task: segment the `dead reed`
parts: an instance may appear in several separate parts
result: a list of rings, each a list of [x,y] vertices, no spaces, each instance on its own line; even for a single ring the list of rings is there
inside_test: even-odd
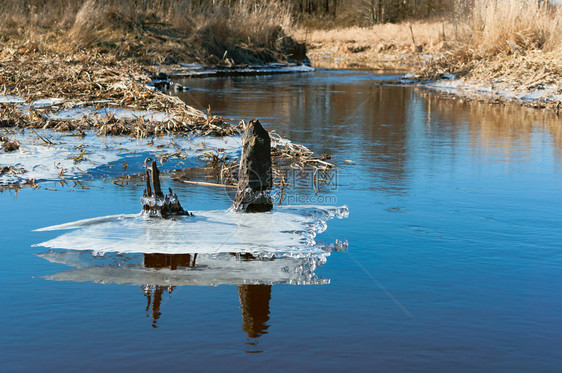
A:
[[[436,76],[446,73],[469,74],[475,78],[502,79],[516,81],[538,80],[538,83],[559,82],[562,75],[559,62],[562,58],[562,6],[551,6],[548,1],[542,2],[531,0],[475,0],[470,8],[464,4],[455,19],[456,38],[452,40],[447,50],[438,55],[438,59],[421,73],[426,76]]]
[[[210,109],[204,113],[189,106],[179,99],[146,86],[149,70],[132,59],[122,60],[113,55],[78,53],[71,55],[46,54],[32,50],[20,50],[5,50],[0,61],[0,95],[8,95],[23,99],[23,103],[0,103],[0,127],[20,129],[49,129],[57,131],[72,132],[81,137],[86,130],[94,130],[99,136],[122,135],[141,138],[171,134],[175,135],[224,136],[240,134],[244,127],[243,123],[235,125],[211,113]],[[311,167],[315,169],[328,169],[334,166],[324,161],[325,157],[315,157],[310,150],[301,145],[284,142],[277,136],[277,144],[273,150],[274,162],[277,168],[288,163],[293,167]],[[81,108],[85,106],[95,108],[118,108],[166,113],[164,120],[152,120],[149,115],[132,118],[117,117],[110,112],[67,119],[56,119],[52,117],[62,110]],[[218,154],[202,154],[200,159],[216,167],[228,167],[233,173],[222,183],[235,184],[236,160],[228,160]],[[15,151],[19,145],[18,140],[0,137],[1,151]],[[2,168],[1,174],[22,174],[25,170],[7,166]],[[38,105],[37,100],[50,99],[47,104]],[[47,140],[43,140],[46,146],[53,145]],[[84,156],[78,153],[77,159]],[[37,185],[30,181],[30,185]]]
[[[286,37],[292,22],[289,7],[283,3],[270,0],[261,1],[247,0],[233,2],[225,0],[198,2],[186,0],[84,0],[80,1],[62,0],[47,1],[29,0],[0,2],[0,50],[2,45],[32,43],[39,49],[60,52],[74,52],[87,48],[92,51],[113,53],[122,57],[133,57],[148,63],[205,62],[217,63],[227,58],[235,63],[266,62],[286,59],[286,46],[281,41]]]
[[[92,129],[103,135],[128,135],[138,137],[169,134],[192,134],[222,136],[240,133],[239,129],[219,117],[204,113],[187,105],[178,98],[147,87],[148,71],[142,65],[130,60],[123,61],[112,55],[93,55],[86,53],[78,53],[71,56],[63,56],[26,51],[5,51],[0,62],[0,93],[20,97],[27,103],[29,109],[21,110],[17,104],[0,104],[0,120],[2,126],[25,128],[30,127],[67,131]],[[96,116],[66,120],[51,119],[50,115],[64,109],[70,109],[84,106],[91,106],[99,108],[111,107],[167,113],[165,121],[152,121],[141,116],[134,119],[118,118],[113,115]],[[49,105],[33,106],[36,100],[54,98],[58,100]]]
[[[0,95],[12,95],[24,100],[24,110],[21,104],[0,103],[0,127],[49,129],[82,134],[87,130],[94,130],[100,135],[124,135],[138,137],[158,136],[167,134],[182,135],[222,136],[241,134],[242,128],[208,112],[204,113],[187,105],[177,98],[149,88],[145,84],[153,70],[149,65],[182,62],[196,62],[216,64],[258,63],[287,60],[297,43],[287,35],[292,23],[290,10],[284,3],[271,0],[254,0],[198,2],[187,0],[52,0],[9,0],[0,3]],[[63,110],[84,107],[119,108],[166,113],[165,119],[158,122],[145,117],[124,118],[113,115],[93,115],[70,119],[54,119],[53,115]],[[331,166],[293,144],[279,151],[275,158],[302,167],[326,168]],[[202,157],[210,164],[225,164],[226,160]],[[8,166],[1,169],[2,173],[26,172]],[[57,99],[44,106],[34,104],[39,99]]]

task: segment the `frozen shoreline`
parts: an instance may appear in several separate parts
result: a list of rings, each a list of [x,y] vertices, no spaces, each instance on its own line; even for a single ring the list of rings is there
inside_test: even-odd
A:
[[[250,65],[226,67],[219,67],[221,66],[212,67],[196,64],[181,64],[173,67],[167,66],[158,68],[171,77],[177,78],[188,77],[207,77],[218,76],[241,75],[257,75],[272,74],[303,73],[315,71],[313,67],[306,65],[300,65],[293,63],[272,63],[261,65]]]
[[[19,143],[19,149],[10,152],[0,151],[0,168],[13,168],[0,173],[0,185],[9,185],[41,182],[46,181],[74,180],[97,176],[122,176],[141,173],[143,161],[147,158],[159,160],[163,170],[179,167],[187,168],[203,165],[199,158],[209,153],[223,156],[236,157],[241,147],[241,136],[214,137],[210,136],[170,135],[141,138],[126,136],[101,135],[94,130],[62,132],[45,129],[7,127],[0,129],[0,134]],[[63,121],[86,120],[95,116],[107,117],[111,116],[121,119],[135,119],[139,118],[155,123],[163,123],[171,119],[171,114],[155,111],[147,111],[108,107],[96,108],[87,104],[67,109],[63,107],[59,111],[44,114],[50,119]],[[0,103],[8,103],[17,104],[19,109],[24,113],[31,107],[35,108],[60,104],[65,100],[57,99],[43,99],[27,104],[21,98],[14,96],[0,96]]]
[[[122,136],[99,136],[91,130],[80,136],[70,133],[55,132],[47,130],[25,131],[25,135],[16,130],[11,136],[16,138],[20,144],[20,149],[10,152],[0,152],[0,166],[10,166],[16,169],[23,169],[27,172],[16,174],[7,172],[0,174],[0,185],[23,184],[33,179],[37,182],[50,181],[73,180],[96,177],[114,176],[115,177],[142,173],[143,161],[147,158],[159,160],[163,170],[201,166],[205,164],[198,159],[206,153],[217,154],[223,156],[236,157],[241,147],[241,140],[240,136],[216,137],[195,137],[165,136],[140,139]],[[52,143],[45,143],[42,138]]]
[[[457,78],[452,74],[444,79],[431,82],[422,82],[418,83],[419,87],[460,98],[472,100],[483,100],[495,103],[513,102],[520,105],[557,111],[559,103],[562,102],[562,85],[549,85],[537,84],[530,87],[523,87],[520,84],[501,79],[489,81],[481,81],[469,80],[462,78]]]

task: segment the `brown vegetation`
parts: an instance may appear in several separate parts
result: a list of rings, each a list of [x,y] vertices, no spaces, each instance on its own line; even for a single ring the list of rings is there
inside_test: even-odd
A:
[[[553,69],[557,70],[556,62],[562,55],[562,7],[551,6],[546,2],[540,2],[532,0],[475,0],[472,7],[462,8],[455,24],[456,37],[451,41],[448,53],[442,56],[438,63],[433,67],[435,72],[469,72],[482,66],[490,66],[492,70],[497,70],[498,66],[492,66],[497,59],[505,63],[506,59],[517,59],[522,56],[527,56],[535,62],[554,63]],[[513,66],[504,66],[504,73],[510,74]],[[517,75],[525,72],[518,68]]]
[[[286,60],[288,43],[282,41],[288,37],[284,30],[291,25],[291,15],[287,6],[271,0],[263,1],[244,1],[234,2],[226,1],[146,0],[84,0],[80,1],[62,0],[47,1],[31,0],[0,2],[0,49],[15,44],[30,43],[43,50],[62,53],[84,49],[113,53],[122,57],[134,57],[138,60],[150,63],[200,62],[205,63],[229,62],[234,63],[250,63]]]
[[[503,81],[525,87],[548,84],[560,84],[562,73],[562,7],[551,6],[548,1],[524,0],[405,0],[282,0],[123,0],[51,0],[12,0],[0,2],[0,82],[4,93],[22,96],[29,102],[42,97],[63,97],[67,102],[104,100],[112,94],[110,105],[157,109],[182,107],[160,96],[154,102],[152,93],[138,90],[146,76],[145,66],[156,63],[195,62],[230,65],[240,63],[286,60],[298,44],[289,36],[299,23],[296,40],[306,40],[313,65],[324,67],[365,67],[416,72],[419,78],[439,77],[446,73],[453,73],[475,81],[486,81],[501,86]],[[114,87],[124,87],[117,94]],[[342,28],[336,25],[354,26]]]
[[[549,2],[540,2],[533,0],[474,0],[474,6],[462,9],[464,17],[456,17],[464,21],[458,21],[455,26],[458,37],[451,41],[446,50],[437,55],[435,61],[418,72],[420,77],[439,77],[446,73],[453,73],[461,77],[462,81],[477,90],[489,90],[491,100],[514,101],[523,105],[559,111],[559,102],[562,92],[562,7],[551,6]],[[516,97],[530,97],[533,91],[535,100],[521,100]],[[515,98],[506,98],[506,91]]]
[[[415,73],[417,78],[438,78],[446,74],[454,74],[462,78],[464,82],[475,87],[473,94],[479,89],[489,91],[494,98],[503,101],[500,92],[508,91],[515,96],[524,95],[530,91],[554,86],[547,95],[533,101],[517,102],[536,107],[544,107],[558,110],[557,101],[562,93],[562,6],[554,6],[549,3],[532,0],[485,0],[463,1],[450,1],[449,12],[433,21],[429,20],[327,30],[299,30],[298,37],[306,37],[310,49],[309,54],[313,65],[325,67],[364,67],[387,70],[404,70]]]
[[[102,134],[118,134],[141,136],[167,134],[227,135],[241,132],[239,127],[228,124],[221,118],[195,110],[174,97],[149,89],[145,85],[154,63],[193,62],[227,64],[286,60],[297,43],[285,35],[284,29],[290,25],[291,16],[286,6],[273,1],[239,1],[133,0],[85,0],[81,1],[61,0],[24,0],[0,2],[0,93],[20,97],[29,104],[41,98],[56,98],[60,100],[57,104],[31,108],[25,113],[14,105],[0,104],[0,126],[50,128],[63,131],[93,129]],[[60,110],[84,105],[158,111],[170,114],[164,122],[156,122],[143,119],[120,119],[113,116],[96,116],[87,119],[65,120],[49,119],[48,115]]]
[[[70,56],[46,54],[21,48],[5,50],[0,62],[0,81],[2,85],[2,93],[16,96],[22,99],[30,105],[29,110],[21,110],[17,104],[0,104],[0,127],[35,128],[46,128],[62,131],[68,131],[94,129],[100,134],[129,135],[139,137],[168,134],[193,134],[222,136],[238,133],[239,129],[220,118],[209,113],[205,114],[186,105],[180,99],[146,87],[147,74],[142,66],[132,61],[121,61],[113,55],[93,55],[86,53],[76,53]],[[48,116],[60,110],[80,107],[85,105],[99,107],[116,107],[137,110],[150,110],[168,113],[168,118],[161,122],[150,121],[141,116],[135,119],[117,118],[111,115],[65,120],[52,119]],[[35,100],[55,97],[57,101],[49,105],[30,106]]]
[[[435,55],[445,50],[447,46],[444,42],[454,31],[453,25],[449,22],[444,23],[440,21],[417,21],[412,23],[386,24],[380,24],[367,27],[352,27],[340,29],[324,30],[309,30],[301,29],[296,32],[297,39],[306,38],[308,46],[308,54],[314,66],[332,68],[364,67],[383,70],[411,70],[413,66],[417,66],[431,62],[429,55]]]

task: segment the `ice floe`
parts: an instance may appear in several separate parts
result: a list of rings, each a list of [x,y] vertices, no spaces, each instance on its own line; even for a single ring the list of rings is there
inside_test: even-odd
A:
[[[53,249],[78,250],[87,250],[97,254],[112,252],[125,253],[159,253],[170,254],[197,253],[202,254],[235,253],[258,255],[297,255],[326,252],[315,241],[316,234],[324,231],[327,227],[326,222],[334,217],[343,218],[347,217],[348,211],[346,207],[315,206],[280,206],[270,213],[238,213],[225,210],[193,211],[194,216],[182,217],[175,219],[154,219],[135,214],[125,214],[94,218],[38,229],[39,232],[65,230],[71,230],[54,238],[36,245]]]
[[[326,222],[335,217],[346,218],[349,213],[347,207],[319,206],[284,206],[268,213],[243,214],[225,210],[194,211],[194,216],[170,220],[146,218],[138,214],[99,217],[38,229],[38,232],[69,230],[59,236],[33,246],[51,249],[36,255],[51,262],[71,266],[75,269],[47,276],[49,280],[124,284],[175,285],[268,284],[326,284],[330,281],[316,276],[315,270],[325,263],[331,252],[347,249],[347,242],[336,241],[328,245],[317,244],[313,238],[327,228]]]

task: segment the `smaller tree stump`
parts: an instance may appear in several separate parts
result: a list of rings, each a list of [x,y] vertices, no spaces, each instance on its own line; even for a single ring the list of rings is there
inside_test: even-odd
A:
[[[183,209],[176,195],[171,188],[168,189],[169,193],[165,195],[162,193],[159,176],[160,174],[155,161],[153,161],[151,167],[151,171],[146,170],[146,188],[141,199],[141,202],[143,207],[142,214],[147,216],[167,218],[173,216],[193,216],[189,212]]]

